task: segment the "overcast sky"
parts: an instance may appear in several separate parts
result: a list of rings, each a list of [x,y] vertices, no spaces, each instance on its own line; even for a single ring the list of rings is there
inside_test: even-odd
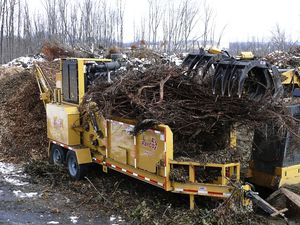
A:
[[[223,42],[234,41],[246,41],[252,37],[265,38],[269,38],[277,22],[281,28],[284,29],[288,37],[295,41],[300,39],[300,0],[221,0],[206,0],[213,8],[216,14],[217,30],[226,25],[226,28],[223,37]],[[139,23],[141,16],[148,15],[146,14],[147,6],[147,0],[125,0],[125,37],[125,41],[132,41],[133,33],[133,21],[135,20]],[[43,0],[27,0],[31,8],[32,7],[41,10]],[[162,4],[172,0],[160,0]],[[200,4],[202,0],[195,0]],[[199,31],[201,30],[201,26],[199,23]]]

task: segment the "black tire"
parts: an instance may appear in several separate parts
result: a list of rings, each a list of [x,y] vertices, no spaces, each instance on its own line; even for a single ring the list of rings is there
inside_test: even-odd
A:
[[[87,166],[85,165],[79,165],[77,159],[75,152],[74,152],[70,150],[67,153],[67,166],[69,174],[73,179],[79,180],[83,178],[86,174],[87,170]]]
[[[50,159],[50,163],[53,164],[57,165],[61,165],[65,162],[66,154],[64,150],[59,146],[55,144],[52,144],[51,146]]]

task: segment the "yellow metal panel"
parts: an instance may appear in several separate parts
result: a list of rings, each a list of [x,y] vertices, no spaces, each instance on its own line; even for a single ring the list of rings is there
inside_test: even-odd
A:
[[[85,90],[84,73],[84,61],[82,60],[78,60],[78,85],[79,101],[79,105],[82,102],[84,94],[85,94]]]
[[[164,132],[157,131],[153,130],[147,130],[139,135],[137,140],[138,152],[137,164],[138,168],[140,168],[148,171],[154,173],[156,173],[157,166],[160,161],[165,161],[165,156],[164,152],[165,144],[165,137]]]
[[[56,78],[55,76],[56,80],[56,88],[60,88],[61,90],[62,86],[62,73],[60,72],[58,73],[56,73]]]
[[[300,80],[299,78],[295,73],[294,69],[287,71],[283,73],[282,74],[283,78],[284,78],[282,82],[282,84],[286,85],[291,84],[295,84],[299,86],[300,88]]]
[[[184,165],[190,165],[199,166],[216,167],[229,167],[238,166],[241,164],[239,163],[228,163],[224,164],[214,163],[202,163],[190,161],[182,161],[170,160],[169,162],[173,164]]]
[[[195,206],[195,195],[191,194],[189,195],[190,205],[190,210],[194,210]]]
[[[80,149],[74,149],[77,158],[78,164],[82,164],[91,163],[92,161],[91,153],[89,148],[82,148]]]
[[[185,194],[192,194],[196,195],[209,196],[222,198],[226,198],[230,196],[234,188],[230,186],[218,185],[202,183],[186,183],[172,182],[172,185],[174,188],[172,192],[180,193]]]
[[[195,182],[195,167],[192,165],[190,165],[189,168],[189,181],[191,182]]]
[[[280,182],[279,183],[279,187],[284,186],[282,185],[286,185],[299,184],[300,182],[300,164],[299,164],[297,165],[296,165],[288,167],[276,168],[275,172],[277,177],[280,176],[281,178]]]
[[[110,145],[108,154],[110,158],[114,159],[115,161],[134,166],[135,152],[135,138],[130,132],[135,127],[132,125],[121,122],[115,121],[111,121],[110,124],[110,129],[108,129],[110,138],[109,147]]]
[[[83,61],[84,63],[89,62],[109,62],[113,61],[111,59],[99,58],[63,58],[66,59],[75,59],[79,61]]]
[[[240,55],[241,59],[253,59],[254,57],[253,53],[251,52],[241,52]]]
[[[173,159],[173,134],[169,126],[164,125],[160,125],[160,127],[164,129],[165,135],[166,146],[165,159],[165,180],[166,184],[165,186],[165,190],[168,191],[172,190],[173,188],[171,185],[170,178],[169,180],[170,170],[170,161],[174,160]]]
[[[79,125],[79,113],[77,107],[67,105],[47,104],[46,110],[47,118],[47,134],[49,139],[68,145],[76,145],[80,144],[80,133],[75,131],[72,127],[74,125]]]
[[[218,54],[222,52],[220,49],[213,47],[208,49],[208,53],[214,54]]]
[[[143,181],[154,185],[159,187],[162,188],[165,181],[165,178],[160,176],[138,168],[134,168],[133,166],[123,164],[115,161],[111,159],[106,159],[105,161],[105,165],[110,167],[110,168],[125,174]],[[156,183],[154,182],[152,181],[156,181]]]
[[[288,167],[277,167],[275,170],[274,174],[270,174],[260,171],[254,169],[256,168],[253,168],[253,162],[252,165],[250,169],[249,170],[249,174],[251,174],[250,181],[255,184],[262,186],[267,187],[274,189],[276,189],[282,186],[286,185],[299,184],[300,182],[300,165],[296,165]]]

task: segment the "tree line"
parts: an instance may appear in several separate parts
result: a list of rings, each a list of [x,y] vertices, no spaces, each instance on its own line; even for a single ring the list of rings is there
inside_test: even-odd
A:
[[[141,18],[134,20],[132,26],[133,30],[131,35],[125,29],[131,21],[125,21],[125,15],[135,10],[139,10],[140,6],[133,10],[126,7],[127,0],[41,0],[43,6],[36,11],[32,9],[30,0],[0,0],[0,59],[2,63],[22,55],[37,53],[45,41],[56,41],[74,48],[79,46],[91,49],[95,48],[124,47],[124,42],[125,32],[129,36],[133,44],[138,46],[141,44],[153,49],[170,53],[186,51],[192,51],[204,47],[212,45],[219,46],[222,40],[223,34],[226,29],[226,25],[217,26],[216,15],[208,0],[177,0],[173,1],[157,0],[146,0],[146,12]],[[274,42],[285,48],[282,31],[278,27],[274,34]]]
[[[126,6],[126,0],[76,0],[72,1],[62,0],[42,0],[42,8],[36,12],[30,8],[30,0],[0,0],[0,49],[1,63],[12,59],[18,56],[37,52],[45,40],[51,41],[54,40],[72,47],[79,46],[83,46],[90,47],[94,46],[107,48],[113,46],[123,47],[124,43],[124,24],[130,22],[124,20],[126,13],[132,13]],[[221,38],[221,34],[217,39],[215,36],[215,30],[216,24],[214,12],[206,0],[201,1],[193,0],[163,1],[159,0],[147,0],[147,13],[139,19],[133,22],[132,42],[138,45],[142,42],[152,48],[163,51],[170,52],[186,51],[217,42],[220,44]]]

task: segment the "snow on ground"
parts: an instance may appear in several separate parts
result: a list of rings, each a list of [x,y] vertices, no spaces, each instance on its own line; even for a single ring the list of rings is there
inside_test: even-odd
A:
[[[4,180],[9,183],[16,186],[23,186],[28,184],[28,182],[24,182],[15,177],[5,176],[4,175]]]
[[[111,215],[110,217],[110,221],[112,224],[110,225],[118,225],[118,223],[122,223],[126,221],[124,220],[123,220],[121,216],[116,217],[115,215]]]
[[[16,190],[18,191],[13,191],[13,193],[14,193],[16,197],[21,198],[32,198],[37,196],[38,194],[37,192],[33,192],[25,193],[20,190]]]
[[[15,166],[12,164],[0,162],[0,173],[5,174],[10,174],[16,170]]]
[[[55,221],[51,221],[47,222],[47,224],[59,224],[59,222]]]
[[[26,185],[29,183],[21,180],[23,179],[27,175],[24,175],[22,169],[15,165],[10,163],[6,163],[0,162],[0,179],[15,186],[21,186]]]
[[[4,67],[19,67],[28,68],[32,67],[33,63],[36,62],[41,62],[45,61],[44,57],[43,56],[38,54],[39,55],[28,56],[24,56],[14,59],[11,61],[7,63],[2,65]]]
[[[112,222],[116,220],[116,216],[112,215],[110,217],[110,221]]]
[[[75,224],[78,222],[78,217],[76,216],[72,216],[70,217],[69,217],[72,223]]]
[[[172,55],[168,56],[169,60],[175,64],[176,66],[180,66],[182,64],[183,60],[178,57],[178,56],[174,54],[175,55]]]

